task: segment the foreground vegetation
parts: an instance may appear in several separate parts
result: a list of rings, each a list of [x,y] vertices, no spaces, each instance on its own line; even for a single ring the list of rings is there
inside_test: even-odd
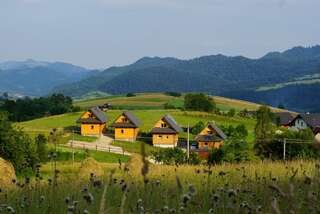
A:
[[[26,178],[20,181],[16,181],[9,189],[2,189],[0,193],[0,211],[4,213],[319,213],[320,209],[319,199],[320,189],[319,170],[320,164],[315,161],[269,162],[260,162],[237,164],[225,164],[213,166],[189,166],[183,165],[177,166],[149,165],[136,156],[127,164],[101,164],[94,162],[86,161],[72,165],[67,163],[58,165],[56,174],[51,164],[41,166],[37,179]]]

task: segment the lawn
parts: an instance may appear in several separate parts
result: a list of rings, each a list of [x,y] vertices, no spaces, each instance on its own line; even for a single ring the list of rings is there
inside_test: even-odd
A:
[[[254,119],[248,119],[235,116],[236,117],[229,117],[218,115],[200,112],[191,112],[176,110],[134,110],[133,113],[140,119],[142,123],[141,127],[141,131],[145,132],[149,132],[153,126],[160,118],[166,114],[171,114],[175,119],[179,125],[186,127],[189,125],[192,126],[201,121],[206,122],[211,121],[215,121],[219,125],[234,125],[244,124],[249,131],[249,135],[248,140],[253,142],[255,121]],[[53,128],[57,128],[61,129],[76,126],[76,120],[80,117],[81,113],[71,113],[67,114],[48,117],[34,120],[15,124],[22,128],[27,132],[33,135],[41,133],[48,134]],[[111,125],[117,117],[121,114],[122,110],[111,110],[106,113],[108,120],[108,124]],[[186,137],[186,133],[182,133],[179,137]],[[70,134],[68,137],[70,138]]]
[[[61,146],[57,147],[58,155],[60,154],[62,156],[57,158],[59,159],[57,160],[64,161],[68,161],[72,160],[72,152],[76,153],[74,157],[76,162],[81,161],[88,157],[92,157],[94,159],[99,162],[106,163],[118,163],[120,159],[123,162],[128,162],[130,158],[129,156],[118,154],[111,153],[99,151],[90,150],[86,150],[75,148],[73,149],[68,147]]]
[[[121,147],[126,151],[130,153],[138,153],[138,155],[141,151],[141,143],[143,143],[138,141],[136,142],[130,142],[118,141],[114,141],[112,144],[112,145]],[[161,148],[155,147],[151,146],[153,145],[145,144],[145,151],[147,155],[150,155],[152,151],[157,151]]]

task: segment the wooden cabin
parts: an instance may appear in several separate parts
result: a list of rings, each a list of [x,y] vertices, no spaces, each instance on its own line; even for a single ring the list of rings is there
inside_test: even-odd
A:
[[[76,122],[81,124],[81,135],[86,136],[96,136],[100,135],[105,131],[106,127],[107,118],[103,111],[101,111],[98,107],[95,107],[91,108],[82,114],[80,118]]]
[[[163,117],[156,123],[151,131],[153,145],[159,147],[170,148],[176,147],[178,142],[179,134],[182,130],[181,128],[176,122],[170,115],[166,115]]]
[[[197,141],[199,150],[209,150],[215,148],[220,148],[226,139],[227,137],[219,127],[213,122],[209,122],[205,128],[196,136],[195,140]]]
[[[132,142],[136,141],[137,136],[139,132],[139,129],[140,123],[139,119],[134,116],[131,112],[127,111],[125,111],[116,119],[112,125],[112,127],[114,127],[115,140],[124,141],[128,141]]]

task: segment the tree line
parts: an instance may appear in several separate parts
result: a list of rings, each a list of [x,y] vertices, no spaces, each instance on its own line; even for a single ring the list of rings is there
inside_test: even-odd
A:
[[[65,96],[62,94],[53,94],[53,95],[46,97],[35,98],[31,98],[27,97],[15,100],[11,99],[3,99],[0,105],[0,111],[8,112],[8,119],[11,121],[18,122],[40,118],[46,116],[62,114],[64,113],[77,111],[81,108],[73,106],[73,102],[71,97]]]

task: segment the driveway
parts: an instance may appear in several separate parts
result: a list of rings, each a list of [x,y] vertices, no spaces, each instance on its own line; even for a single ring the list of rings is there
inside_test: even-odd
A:
[[[109,137],[102,135],[97,140],[93,142],[75,141],[70,140],[67,144],[67,146],[75,148],[78,148],[92,150],[107,152],[118,154],[121,154],[131,156],[131,153],[126,152],[120,147],[111,145],[113,141],[113,139]]]

